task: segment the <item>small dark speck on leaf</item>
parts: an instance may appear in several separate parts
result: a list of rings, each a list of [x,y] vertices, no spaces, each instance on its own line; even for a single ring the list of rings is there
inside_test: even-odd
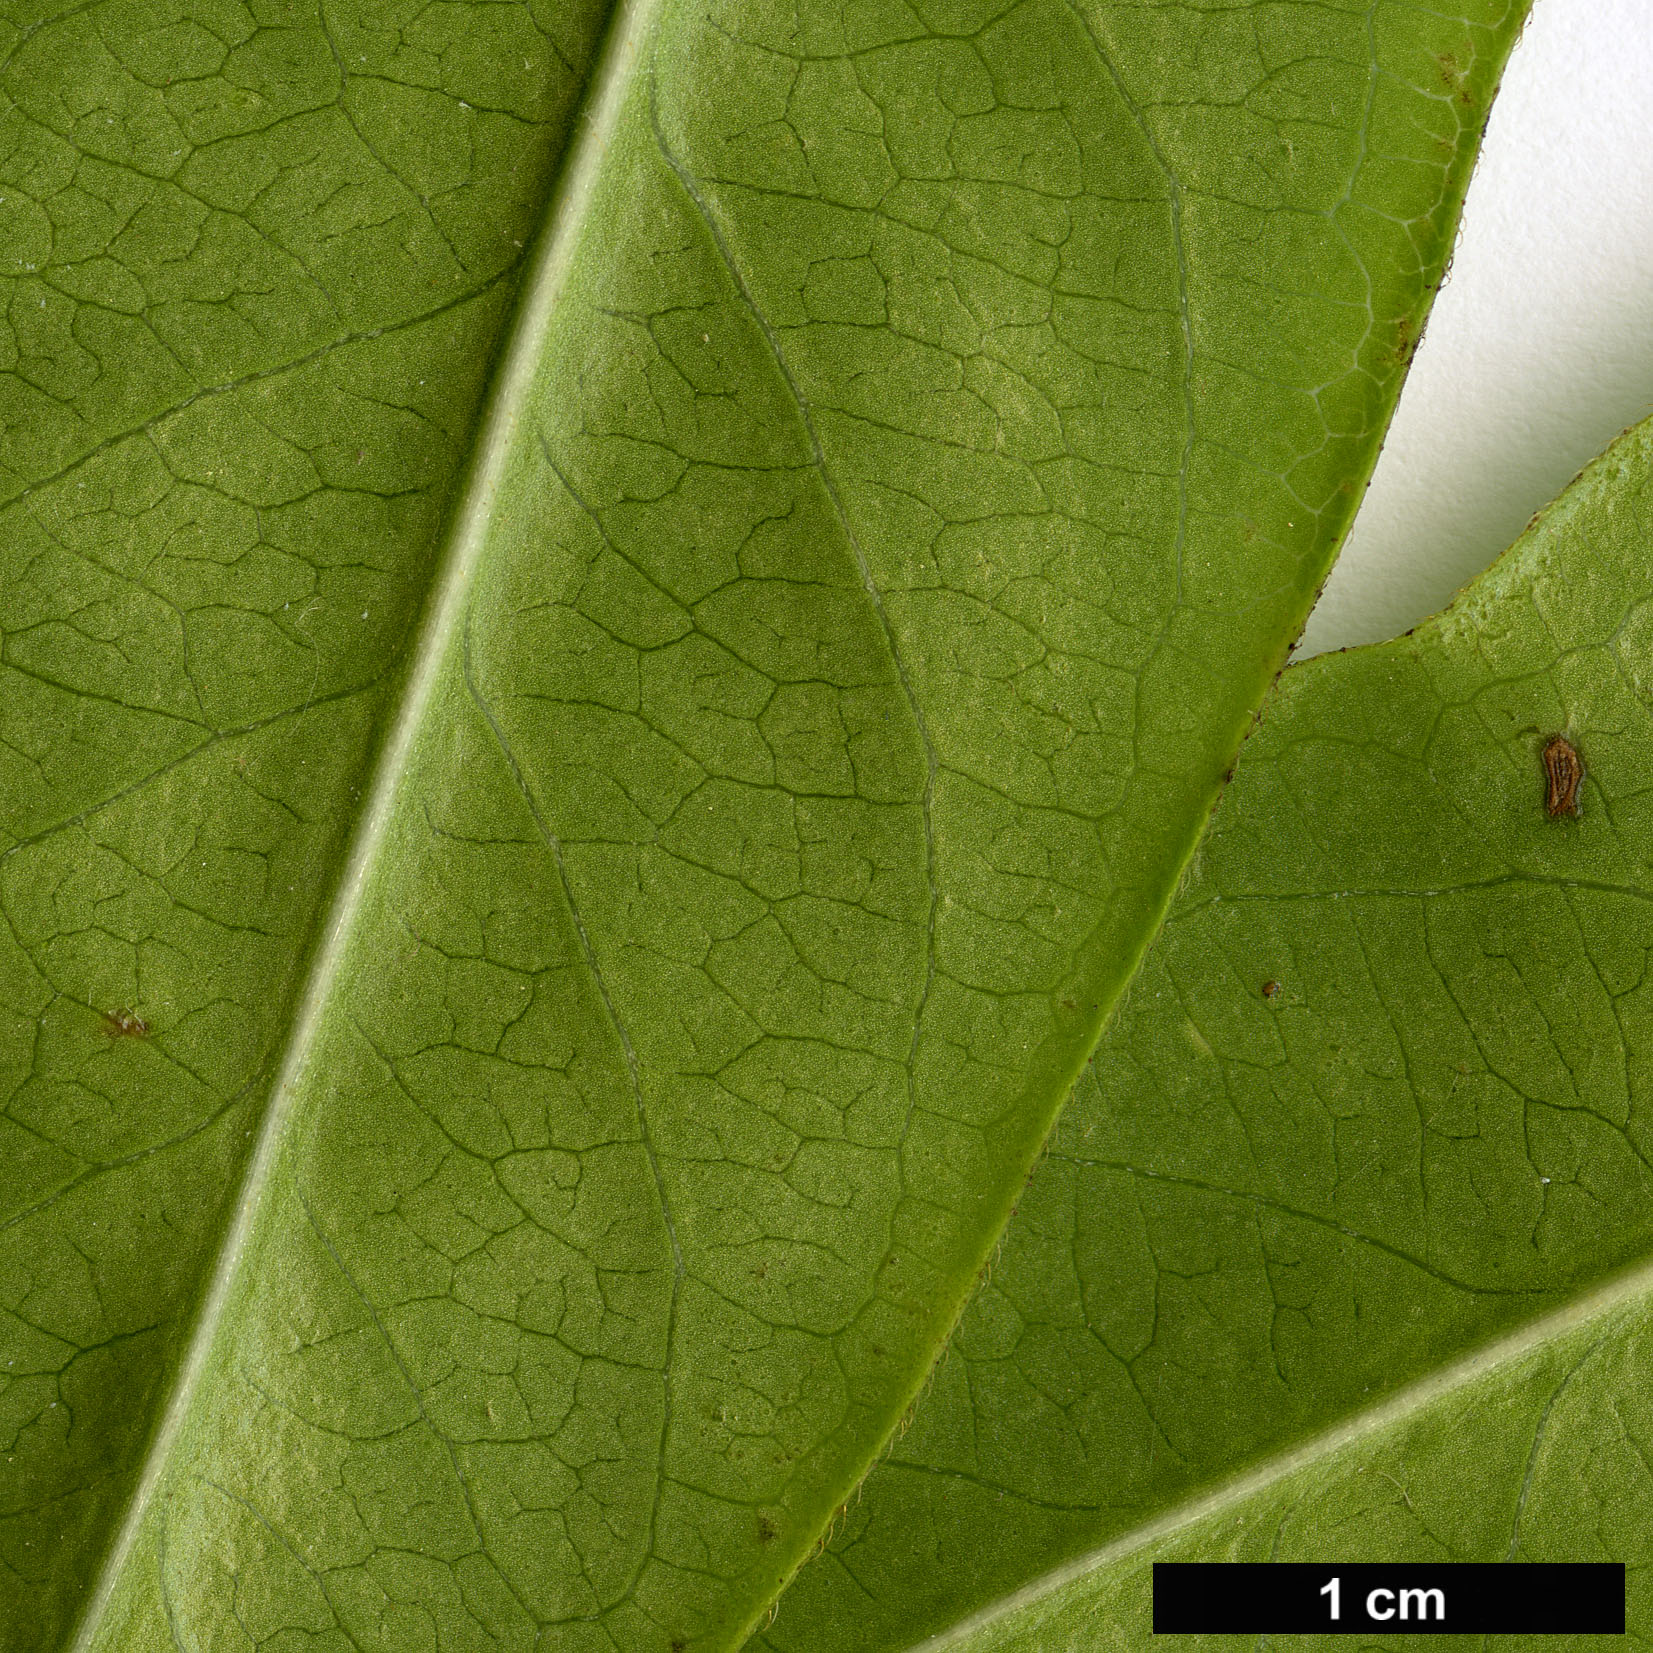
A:
[[[150,1031],[147,1022],[131,1010],[123,1008],[102,1013],[103,1029],[108,1038],[146,1037]]]
[[[758,1534],[760,1542],[765,1545],[771,1544],[777,1535],[777,1528],[771,1519],[767,1516],[760,1516],[758,1522]]]
[[[1278,980],[1270,979],[1263,983],[1261,989],[1262,997],[1271,1000],[1277,996],[1281,989],[1281,985]]]
[[[1542,761],[1546,778],[1546,792],[1545,805],[1548,816],[1553,819],[1566,815],[1576,818],[1579,814],[1579,791],[1585,776],[1584,764],[1577,750],[1565,736],[1558,734],[1551,737],[1543,748]]]

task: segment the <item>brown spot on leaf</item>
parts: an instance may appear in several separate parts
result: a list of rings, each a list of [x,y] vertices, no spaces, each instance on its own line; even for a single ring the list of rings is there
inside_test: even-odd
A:
[[[1566,815],[1576,818],[1579,814],[1579,791],[1585,776],[1584,764],[1577,750],[1565,736],[1558,734],[1551,737],[1543,748],[1542,759],[1547,783],[1545,805],[1548,816],[1553,819]]]
[[[1394,363],[1398,366],[1405,366],[1411,361],[1422,338],[1423,329],[1419,325],[1414,332],[1414,318],[1403,316],[1397,325],[1394,344],[1391,352]]]
[[[122,1008],[102,1013],[103,1031],[108,1038],[141,1038],[147,1036],[150,1030],[146,1021],[130,1009]]]
[[[1270,979],[1263,983],[1261,989],[1262,996],[1268,1000],[1274,999],[1281,990],[1281,984],[1278,980]]]

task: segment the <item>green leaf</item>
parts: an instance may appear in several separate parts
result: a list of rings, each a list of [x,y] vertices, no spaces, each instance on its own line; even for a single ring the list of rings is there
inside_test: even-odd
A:
[[[615,15],[570,153],[551,182],[601,20],[577,8],[105,4],[16,22],[3,228],[14,277],[0,657],[0,980],[6,1025],[0,1630],[17,1648],[376,1647],[729,1648],[763,1615],[917,1394],[1100,1027],[1147,942],[1352,510],[1443,263],[1480,121],[1522,8],[1262,5],[1206,14],[1118,4],[630,5]]]
[[[1653,1408],[1646,1376],[1653,1353],[1652,1280],[1647,1269],[1451,1367],[1295,1456],[1273,1464],[1031,1590],[999,1611],[926,1644],[928,1653],[1123,1653],[1143,1647],[1150,1619],[1154,1561],[1375,1561],[1626,1561],[1626,1638],[1620,1635],[1491,1635],[1476,1639],[1490,1653],[1524,1653],[1536,1646],[1585,1653],[1645,1647],[1653,1612],[1644,1558],[1653,1539],[1647,1442],[1653,1435]],[[1205,1635],[1178,1639],[1194,1653],[1252,1653],[1257,1636]],[[1310,1653],[1326,1645],[1323,1637],[1270,1634],[1266,1645],[1283,1653]],[[1404,1635],[1382,1643],[1403,1653],[1428,1653],[1436,1638]]]
[[[1646,526],[1653,511],[1653,422],[1620,438],[1451,609],[1405,638],[1288,668],[1248,744],[1197,862],[1030,1183],[989,1286],[969,1308],[913,1428],[873,1476],[833,1547],[789,1592],[768,1644],[783,1649],[906,1646],[979,1610],[994,1624],[957,1637],[959,1647],[1135,1647],[1146,1632],[1146,1566],[1186,1554],[1262,1559],[1633,1560],[1653,1550],[1646,1380],[1653,1222],[1653,1000],[1647,918],[1653,895],[1653,662]],[[1563,732],[1586,765],[1577,817],[1548,814],[1543,748]],[[1653,1611],[1639,1574],[1630,1622],[1645,1636]],[[1592,1298],[1591,1282],[1632,1263],[1640,1273]],[[1514,1343],[1471,1353],[1500,1332]]]
[[[293,1007],[424,591],[454,475],[464,463],[490,368],[603,20],[595,4],[567,3],[541,26],[525,8],[245,5],[144,3],[11,8],[4,24],[4,160],[0,162],[0,273],[8,289],[0,390],[0,1103],[0,1647],[56,1648],[98,1573],[169,1391],[293,1022]]]

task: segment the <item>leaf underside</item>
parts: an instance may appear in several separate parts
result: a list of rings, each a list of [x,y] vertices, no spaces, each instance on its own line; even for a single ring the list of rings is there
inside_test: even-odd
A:
[[[596,70],[597,8],[168,2],[13,17],[0,245],[13,261],[0,538],[0,1338],[0,1636],[10,1648],[703,1648],[737,1646],[812,1548],[916,1396],[1007,1220],[1030,1163],[1153,930],[1353,508],[1442,266],[1475,141],[1520,9],[1258,5],[1209,14],[1123,4],[631,5]],[[1238,1416],[1196,1452],[1094,1472],[1116,1514],[1034,1525],[986,1570],[862,1628],[895,1641],[1088,1544],[1274,1437]],[[1108,1286],[1090,1313],[1129,1346],[1140,1303]],[[1327,1419],[1357,1397],[1327,1376],[1284,1425]],[[977,1348],[1001,1292],[970,1311],[960,1357]],[[778,1620],[840,1635],[832,1602]],[[957,1405],[907,1439],[945,1442]]]

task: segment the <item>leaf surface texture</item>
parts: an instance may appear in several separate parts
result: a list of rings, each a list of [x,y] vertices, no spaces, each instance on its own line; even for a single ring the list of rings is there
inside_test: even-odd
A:
[[[5,545],[0,977],[6,1016],[4,1612],[20,1646],[147,1647],[730,1647],[759,1620],[915,1397],[1005,1223],[1027,1168],[1155,926],[1352,509],[1443,263],[1473,146],[1518,10],[1260,5],[1212,14],[1129,5],[688,7],[661,0],[604,19],[569,6],[168,11],[94,6],[15,23],[11,421]]]

